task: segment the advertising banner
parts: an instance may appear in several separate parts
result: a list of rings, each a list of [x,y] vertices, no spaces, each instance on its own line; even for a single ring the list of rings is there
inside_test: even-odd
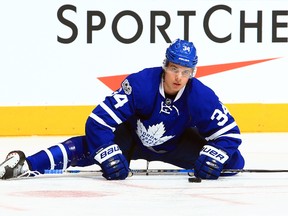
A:
[[[118,87],[125,76],[148,67],[161,66],[164,58],[166,49],[172,41],[178,38],[189,40],[195,44],[199,58],[197,76],[202,82],[212,88],[235,116],[243,131],[288,131],[287,121],[288,103],[287,71],[288,65],[288,12],[287,1],[281,0],[237,0],[233,1],[163,0],[134,1],[130,0],[112,1],[42,1],[30,0],[24,1],[16,0],[2,3],[0,17],[1,29],[0,40],[1,53],[0,75],[0,116],[2,120],[0,127],[0,135],[63,134],[76,134],[83,133],[84,123],[91,110]]]

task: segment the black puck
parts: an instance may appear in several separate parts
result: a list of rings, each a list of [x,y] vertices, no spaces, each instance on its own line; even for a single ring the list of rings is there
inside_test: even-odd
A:
[[[194,177],[190,177],[189,179],[188,177],[188,182],[197,183],[201,183],[202,179],[201,181],[201,178]]]

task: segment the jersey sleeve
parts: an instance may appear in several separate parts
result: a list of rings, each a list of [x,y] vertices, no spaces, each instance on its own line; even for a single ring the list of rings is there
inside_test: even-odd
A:
[[[120,88],[111,95],[106,97],[92,112],[89,116],[86,122],[85,132],[89,151],[92,155],[97,148],[105,144],[114,144],[114,131],[116,130],[117,126],[126,121],[133,115],[149,115],[153,108],[153,102],[158,91],[161,78],[162,67],[156,67],[154,68],[147,68],[137,73],[130,74],[122,83]],[[150,85],[146,85],[148,81]]]
[[[208,144],[216,147],[223,150],[230,156],[237,150],[242,141],[239,128],[235,120],[223,103],[222,104],[218,97],[212,90],[207,87],[202,87],[201,92],[197,96],[198,100],[193,103],[198,103],[197,108],[196,108],[192,117],[192,119],[194,115],[195,124],[198,129],[200,134],[207,140]]]
[[[121,88],[116,91],[112,93],[112,95],[108,96],[97,106],[95,108],[89,116],[86,122],[85,130],[86,138],[88,145],[89,150],[91,154],[95,153],[95,150],[99,147],[105,144],[114,144],[114,132],[119,124],[125,121],[132,115],[135,113],[136,105],[134,98],[133,81],[133,76],[129,75],[121,84]]]

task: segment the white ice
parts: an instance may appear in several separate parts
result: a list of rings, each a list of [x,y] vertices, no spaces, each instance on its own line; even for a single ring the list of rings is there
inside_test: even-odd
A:
[[[215,181],[204,180],[200,183],[188,183],[188,175],[168,175],[134,176],[122,181],[107,181],[99,175],[89,173],[44,175],[40,177],[26,179],[6,180],[0,180],[0,216],[49,216],[53,215],[94,216],[111,215],[115,216],[126,215],[191,215],[195,216],[204,215],[214,216],[243,215],[287,215],[288,195],[288,172],[282,173],[241,173],[233,177],[223,177]],[[244,133],[243,138],[243,144],[240,148],[246,160],[246,169],[288,169],[288,133]],[[28,155],[64,140],[69,137],[0,137],[0,160],[3,161],[9,151],[19,149],[24,151]],[[132,161],[131,168],[145,169],[147,163],[143,160]],[[157,162],[151,162],[149,168],[176,168],[170,165]],[[97,165],[85,169],[98,169]]]

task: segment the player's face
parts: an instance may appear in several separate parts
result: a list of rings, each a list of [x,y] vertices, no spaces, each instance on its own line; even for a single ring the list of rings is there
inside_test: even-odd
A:
[[[180,89],[186,85],[188,81],[193,70],[192,68],[182,67],[184,66],[179,65],[169,62],[166,68],[165,69],[164,88],[165,93],[173,95],[177,94]]]

